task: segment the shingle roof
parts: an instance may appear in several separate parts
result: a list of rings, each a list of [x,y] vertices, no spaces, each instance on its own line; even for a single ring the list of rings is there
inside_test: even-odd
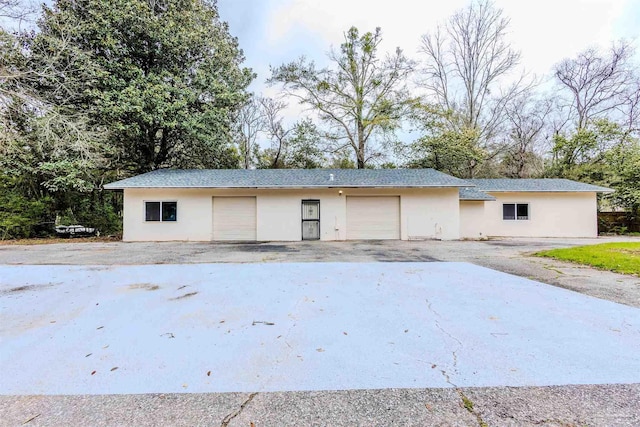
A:
[[[234,169],[218,170],[178,170],[164,169],[151,172],[105,185],[105,189],[146,188],[307,188],[352,187],[358,188],[367,187],[402,187],[406,188],[437,187],[463,187],[470,186],[468,182],[431,169],[301,169],[275,169],[253,170]]]
[[[495,201],[496,198],[481,191],[474,187],[463,187],[459,189],[459,199],[463,201]]]
[[[478,190],[486,192],[594,192],[609,193],[614,191],[608,188],[565,179],[469,179],[467,181],[476,186]]]

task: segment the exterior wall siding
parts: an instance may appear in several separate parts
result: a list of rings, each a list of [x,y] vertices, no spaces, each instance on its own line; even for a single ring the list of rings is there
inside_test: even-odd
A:
[[[346,196],[400,196],[400,236],[402,240],[417,239],[436,239],[451,240],[460,238],[460,226],[458,194],[458,188],[410,189],[342,189],[338,188],[298,190],[215,189],[124,189],[123,241],[211,241],[213,237],[213,196],[256,196],[257,218],[257,241],[301,241],[301,200],[320,200],[320,235],[322,241],[346,240]],[[144,201],[178,201],[177,222],[144,222]]]
[[[487,231],[485,227],[485,203],[495,203],[488,201],[460,201],[460,238],[465,239],[479,239],[487,237]]]
[[[519,193],[489,193],[498,200],[485,202],[484,219],[478,226],[484,229],[489,236],[502,237],[597,237],[597,199],[595,193],[545,193],[521,192]],[[529,220],[503,220],[503,203],[529,203]],[[468,233],[469,221],[474,221],[473,215],[464,213],[462,220],[465,234]],[[474,220],[480,221],[480,217]]]
[[[212,239],[212,199],[209,192],[201,190],[142,189],[126,189],[124,192],[123,241],[207,241]],[[177,222],[145,222],[145,201],[177,201]]]
[[[426,195],[419,192],[405,193],[401,195],[401,240],[437,239],[450,240],[460,239],[459,226],[460,222],[459,211],[459,197],[458,188],[450,189],[431,190]]]

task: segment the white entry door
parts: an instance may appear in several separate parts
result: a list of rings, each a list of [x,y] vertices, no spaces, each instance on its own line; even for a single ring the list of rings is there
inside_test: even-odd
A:
[[[347,230],[346,232],[348,240],[367,240],[400,239],[400,196],[371,197],[355,196],[349,196],[347,199]]]
[[[256,197],[213,197],[213,240],[218,241],[255,241],[257,237],[256,202]]]

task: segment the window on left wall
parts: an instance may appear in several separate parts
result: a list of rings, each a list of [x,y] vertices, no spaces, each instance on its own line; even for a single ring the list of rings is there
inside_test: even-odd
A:
[[[171,202],[145,202],[145,221],[152,222],[173,222],[177,221],[177,202],[173,201]]]

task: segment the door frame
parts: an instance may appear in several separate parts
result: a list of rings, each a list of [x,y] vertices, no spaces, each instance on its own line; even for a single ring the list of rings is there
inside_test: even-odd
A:
[[[302,199],[301,202],[301,239],[304,241],[312,241],[321,240],[321,204],[319,199]],[[318,239],[305,239],[304,234],[304,222],[318,222]],[[317,204],[318,210],[318,219],[304,219],[304,211],[305,203],[313,203]]]

